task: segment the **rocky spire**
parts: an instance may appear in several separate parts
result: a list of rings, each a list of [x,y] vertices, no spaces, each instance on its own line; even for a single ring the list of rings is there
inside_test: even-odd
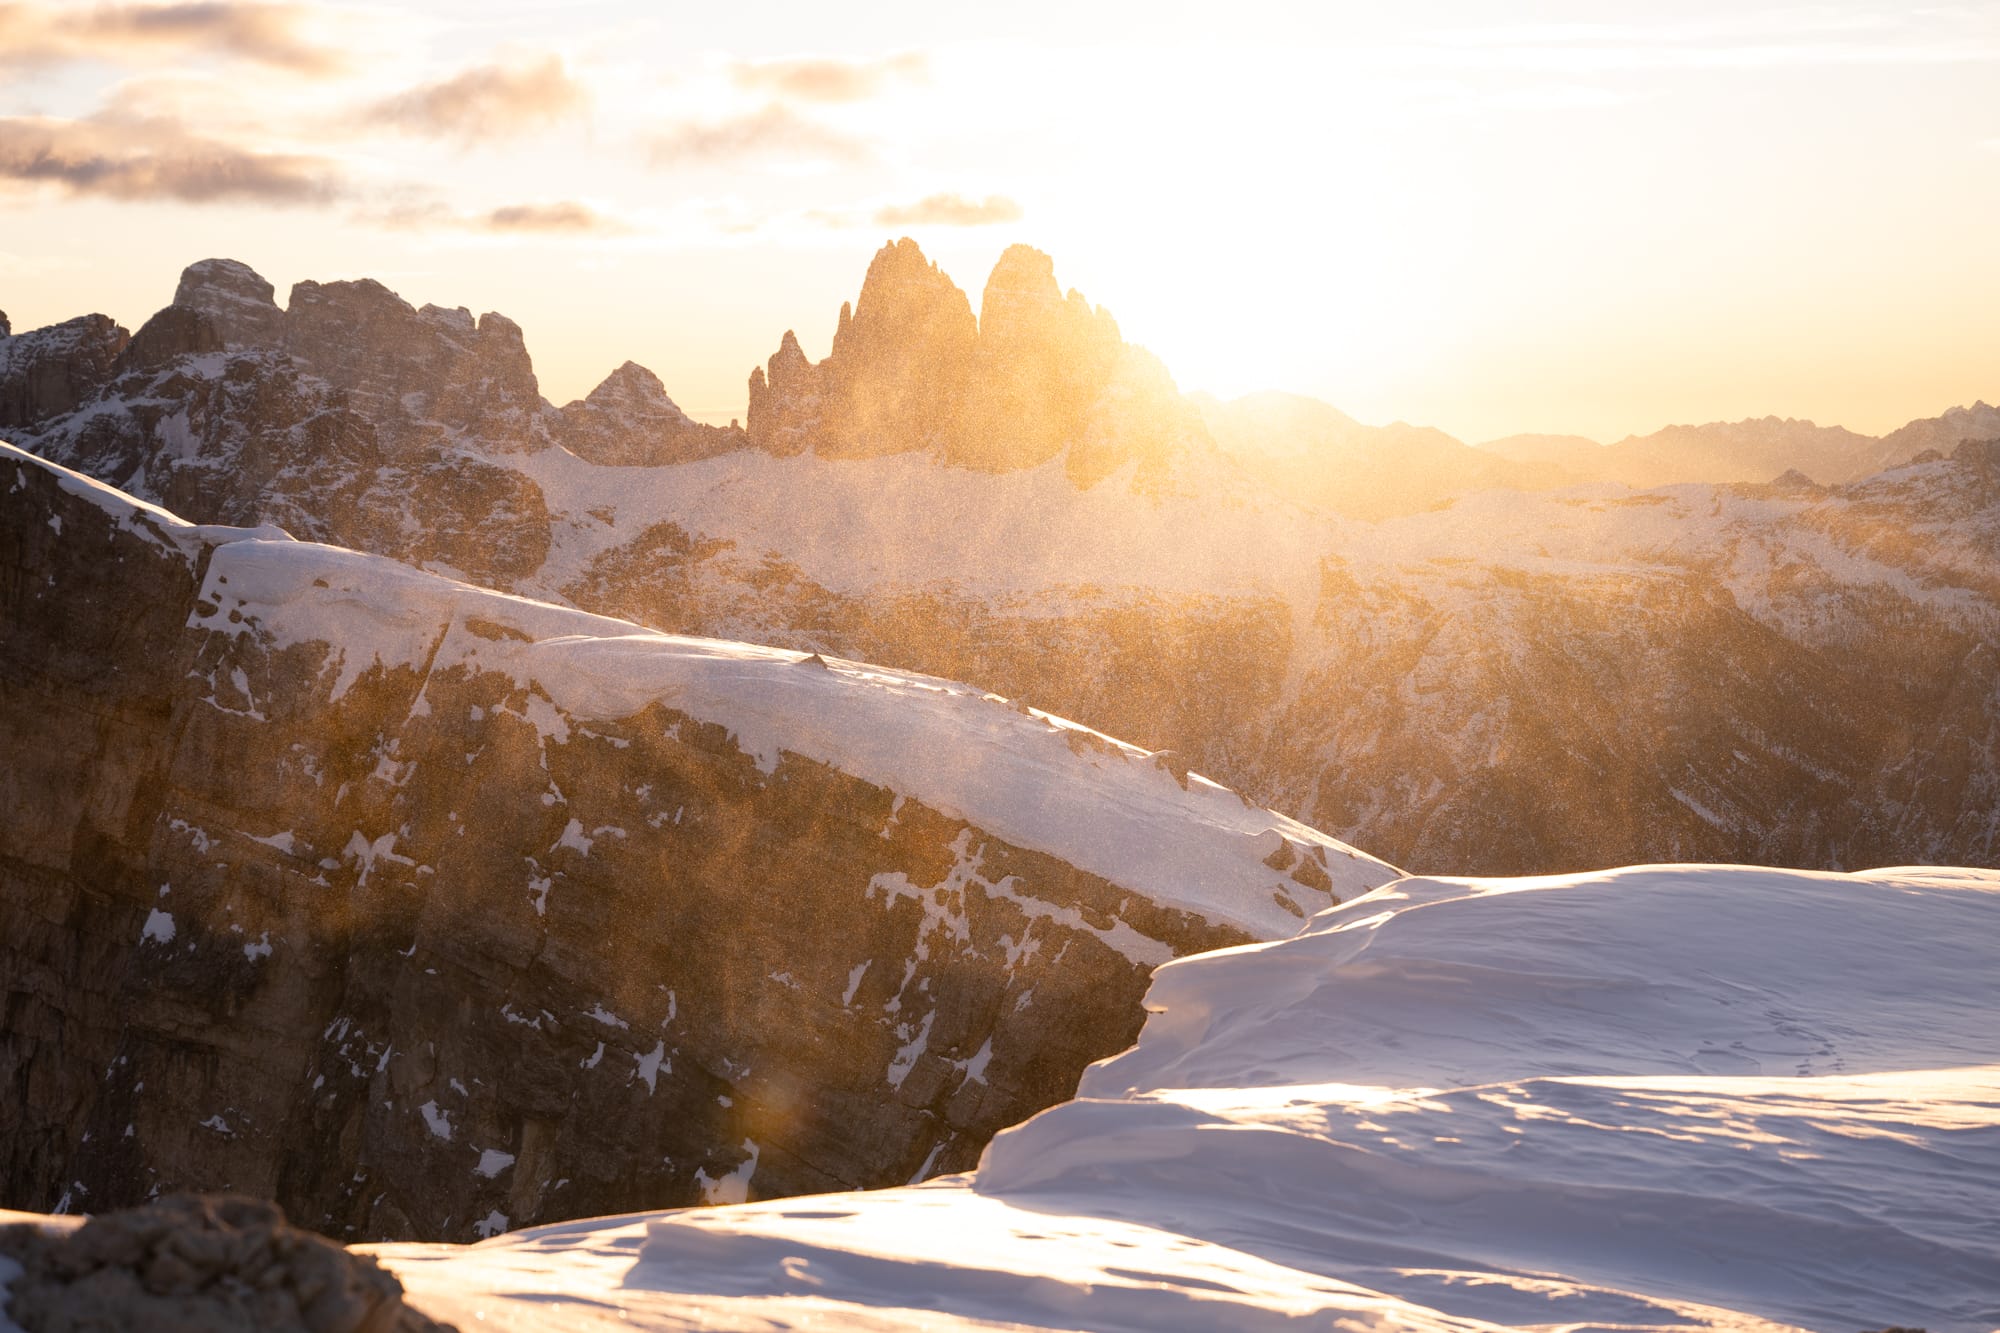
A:
[[[873,454],[942,447],[955,428],[979,332],[966,295],[908,238],[884,245],[875,255],[851,314],[845,306],[828,364],[834,380],[827,386],[828,412],[823,425],[829,442],[843,454]]]
[[[857,301],[841,308],[831,353],[817,366],[808,361],[790,332],[768,364],[750,376],[749,438],[754,445],[785,454],[808,448],[843,458],[922,449],[948,462],[996,470],[1036,465],[1065,453],[1084,462],[1071,470],[1083,484],[1135,458],[1158,459],[1202,432],[1198,412],[1181,397],[1157,362],[1126,346],[1111,315],[1058,285],[1049,255],[1019,244],[1003,253],[984,290],[977,320],[965,294],[907,238],[885,244],[873,257]]]
[[[811,446],[818,427],[821,411],[821,370],[806,357],[792,329],[785,332],[780,347],[764,368],[754,369],[750,378],[746,433],[753,444],[779,454],[795,454]]]
[[[1090,416],[1117,366],[1124,347],[1114,320],[1073,291],[1065,299],[1048,255],[1022,244],[1005,250],[983,290],[978,356],[966,405],[961,460],[975,466],[1002,468],[1033,466],[1054,457],[1085,437]]]

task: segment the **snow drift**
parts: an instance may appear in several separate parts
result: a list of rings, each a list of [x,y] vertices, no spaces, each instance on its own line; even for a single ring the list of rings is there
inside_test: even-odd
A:
[[[1895,1324],[1980,1333],[2000,1319],[2000,871],[1900,869],[1849,875],[1671,865],[1534,880],[1405,879],[1319,916],[1296,938],[1183,959],[1159,969],[1141,1042],[1088,1072],[1078,1097],[995,1139],[976,1174],[918,1188],[548,1227],[468,1249],[388,1247],[380,1253],[430,1311],[485,1327],[765,1327],[818,1320],[846,1327],[1141,1329],[1601,1327],[1853,1330]]]

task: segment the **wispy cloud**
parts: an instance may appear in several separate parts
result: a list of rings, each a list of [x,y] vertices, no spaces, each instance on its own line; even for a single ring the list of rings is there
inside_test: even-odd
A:
[[[818,124],[781,105],[771,104],[756,112],[723,120],[681,122],[653,135],[648,144],[649,157],[655,166],[729,164],[753,159],[846,164],[864,160],[871,154],[863,142]]]
[[[921,52],[906,52],[870,60],[850,60],[810,57],[738,62],[731,67],[731,77],[739,87],[756,92],[818,102],[854,102],[874,97],[896,81],[920,79],[927,74],[927,59]]]
[[[199,2],[134,4],[31,3],[0,4],[0,68],[25,68],[86,60],[145,61],[170,53],[239,59],[314,75],[334,74],[346,65],[343,52],[314,40],[309,30],[320,13],[314,6],[300,4]]]
[[[399,204],[388,209],[359,215],[359,220],[398,230],[443,230],[504,235],[621,235],[631,230],[624,223],[580,201],[526,202],[500,206],[486,211],[462,212],[443,202],[434,200]]]
[[[499,232],[556,233],[605,233],[624,229],[595,210],[577,201],[561,201],[550,203],[526,203],[503,206],[492,210],[483,216],[484,229]]]
[[[879,226],[946,226],[967,227],[1016,222],[1024,216],[1023,208],[1015,201],[1003,196],[991,195],[982,200],[974,200],[955,193],[937,193],[910,204],[883,206],[872,215],[872,221]]]
[[[449,78],[415,87],[376,102],[363,111],[362,122],[421,136],[457,139],[466,142],[507,138],[548,127],[582,110],[588,102],[582,86],[570,76],[560,57],[551,56],[533,65],[488,64],[469,68]]]
[[[127,201],[169,201],[198,204],[244,201],[296,204],[326,201],[341,191],[332,164],[318,157],[257,151],[192,132],[176,120],[104,114],[78,121],[34,117],[0,119],[0,181],[59,187],[70,194],[98,196]]]

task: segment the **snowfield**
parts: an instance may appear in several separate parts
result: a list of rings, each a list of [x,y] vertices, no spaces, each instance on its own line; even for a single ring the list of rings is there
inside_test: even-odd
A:
[[[1315,917],[1296,938],[1183,959],[1159,968],[1139,1045],[1088,1072],[1077,1097],[996,1138],[976,1174],[911,1188],[547,1226],[473,1246],[376,1246],[422,1306],[467,1328],[1219,1329],[1863,1329],[1897,1325],[1976,1333],[2000,1326],[2000,871],[1901,868],[1848,875],[1732,867],[1664,866],[1527,880],[1404,879]]]

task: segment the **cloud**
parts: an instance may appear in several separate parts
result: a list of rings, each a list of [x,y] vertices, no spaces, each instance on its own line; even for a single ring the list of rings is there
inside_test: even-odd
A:
[[[895,80],[922,78],[927,72],[927,59],[919,52],[908,52],[872,60],[849,61],[832,58],[797,58],[755,62],[739,62],[731,67],[731,76],[739,87],[758,92],[816,102],[854,102],[874,97]]]
[[[504,206],[491,210],[482,219],[485,229],[500,232],[568,233],[602,232],[617,229],[609,220],[584,204],[574,201],[560,201],[552,203],[527,203]]]
[[[911,204],[884,206],[875,212],[872,221],[879,226],[977,226],[1020,221],[1024,215],[1022,207],[1012,199],[992,194],[980,202],[954,193],[937,193]]]
[[[630,230],[623,223],[577,200],[530,202],[500,206],[483,212],[462,213],[439,201],[403,204],[381,212],[361,215],[360,220],[399,230],[453,230],[505,235],[620,235]]]
[[[74,195],[91,195],[129,201],[169,201],[200,204],[242,201],[288,204],[323,202],[339,193],[340,185],[328,161],[310,156],[259,152],[191,132],[175,120],[103,113],[80,122],[35,117],[0,119],[0,181],[57,186]]]
[[[362,113],[364,123],[389,127],[409,134],[472,141],[506,138],[547,127],[582,109],[587,100],[584,90],[568,73],[559,57],[552,56],[532,66],[488,65],[472,67],[448,79],[413,88],[374,103]]]
[[[128,63],[150,60],[171,51],[231,58],[317,75],[334,73],[347,63],[340,52],[310,40],[306,32],[316,12],[312,5],[271,3],[201,2],[136,4],[0,3],[0,67],[24,68],[96,59]]]
[[[730,164],[753,158],[850,163],[866,159],[870,152],[862,142],[814,123],[775,102],[759,111],[721,121],[681,123],[651,137],[649,153],[655,166]]]

